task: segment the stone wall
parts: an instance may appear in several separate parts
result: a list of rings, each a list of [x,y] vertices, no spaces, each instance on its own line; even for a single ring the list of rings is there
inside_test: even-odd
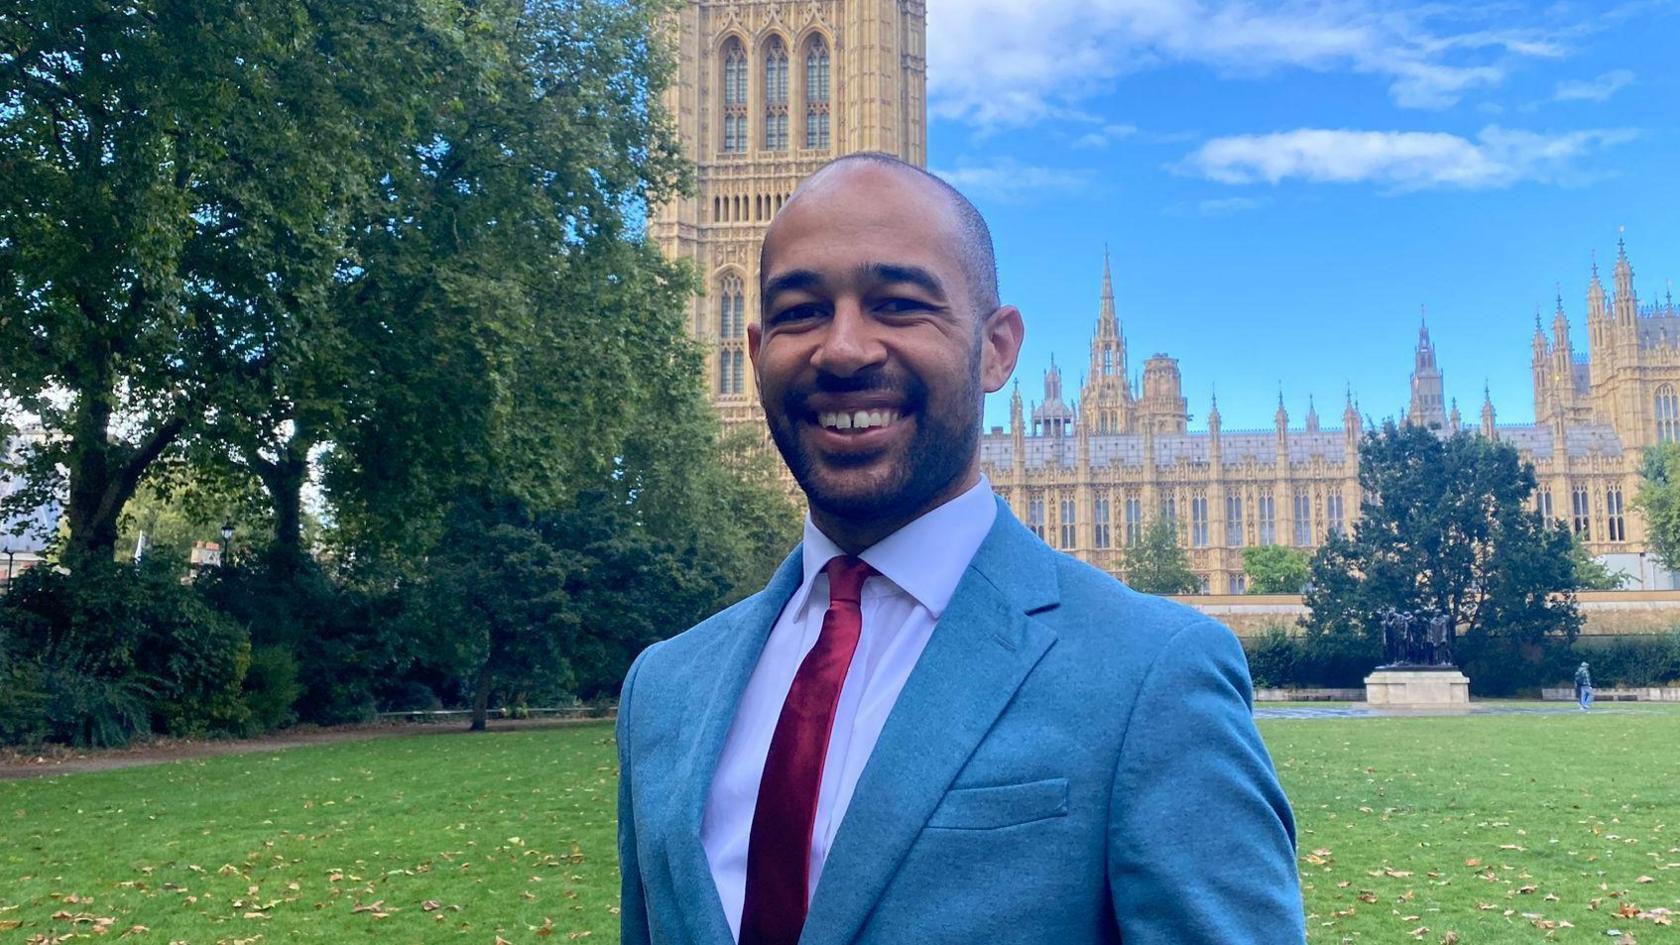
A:
[[[1639,635],[1665,632],[1680,626],[1680,590],[1610,591],[1582,592],[1577,596],[1584,619],[1583,636]],[[1243,637],[1254,636],[1270,625],[1281,625],[1298,631],[1299,621],[1308,612],[1299,595],[1184,595],[1172,598],[1218,620]]]

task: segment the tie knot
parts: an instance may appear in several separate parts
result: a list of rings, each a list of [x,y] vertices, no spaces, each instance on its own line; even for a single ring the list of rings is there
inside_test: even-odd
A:
[[[857,603],[860,599],[861,588],[867,577],[876,573],[870,565],[861,559],[851,556],[836,556],[825,565],[824,570],[829,579],[831,602],[841,600]]]

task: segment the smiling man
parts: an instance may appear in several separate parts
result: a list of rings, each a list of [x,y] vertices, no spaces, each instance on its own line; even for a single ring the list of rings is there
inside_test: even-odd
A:
[[[843,157],[809,177],[777,215],[762,246],[761,322],[749,327],[748,344],[771,435],[810,502],[804,538],[760,593],[643,653],[626,677],[618,722],[623,941],[724,945],[819,943],[1299,944],[1304,938],[1291,813],[1252,722],[1246,661],[1230,631],[1185,607],[1131,592],[1109,576],[1048,548],[1012,517],[980,472],[978,450],[983,394],[1001,388],[1013,371],[1025,329],[1019,310],[999,303],[990,235],[978,211],[944,181],[889,156]]]

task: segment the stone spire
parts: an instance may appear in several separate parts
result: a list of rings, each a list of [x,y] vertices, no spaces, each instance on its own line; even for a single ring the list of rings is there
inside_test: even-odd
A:
[[[1280,380],[1278,394],[1277,406],[1274,416],[1274,423],[1277,430],[1280,435],[1286,432],[1288,427],[1288,413],[1284,401],[1282,386]]]
[[[1308,432],[1316,433],[1320,431],[1320,423],[1318,414],[1317,414],[1313,396],[1309,393],[1309,407],[1305,419],[1305,427]]]
[[[1105,246],[1098,320],[1091,344],[1089,374],[1094,382],[1114,377],[1122,381],[1122,390],[1127,373],[1125,338],[1117,316],[1109,253]]]
[[[1217,438],[1220,431],[1222,419],[1217,403],[1217,395],[1216,389],[1212,392],[1210,410],[1207,416],[1207,422],[1210,433]]]
[[[1343,428],[1346,450],[1351,455],[1356,454],[1361,432],[1360,415],[1356,401],[1351,391],[1351,384],[1346,387],[1344,409],[1342,417]]]
[[[1488,439],[1496,439],[1496,415],[1494,407],[1491,401],[1491,394],[1488,384],[1484,380],[1484,401],[1481,408],[1481,434]]]
[[[1449,416],[1449,430],[1455,434],[1461,429],[1462,423],[1462,418],[1456,400],[1455,396],[1451,401],[1451,408]]]
[[[1619,232],[1618,241],[1618,256],[1613,274],[1614,294],[1613,307],[1615,320],[1620,327],[1631,327],[1636,324],[1637,312],[1637,298],[1633,286],[1633,273],[1626,252],[1624,236]]]
[[[1608,313],[1605,292],[1599,276],[1595,250],[1593,257],[1588,294],[1589,319],[1597,318],[1601,319],[1607,317]]]

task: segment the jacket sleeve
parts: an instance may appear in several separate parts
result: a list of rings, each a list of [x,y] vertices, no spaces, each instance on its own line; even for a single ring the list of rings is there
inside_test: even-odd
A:
[[[618,849],[621,880],[620,924],[622,945],[650,945],[651,939],[645,894],[638,862],[632,793],[632,756],[630,749],[632,722],[632,690],[635,677],[648,651],[644,651],[631,665],[621,691],[615,732],[619,758],[618,827]]]
[[[1305,940],[1304,913],[1296,866],[1293,816],[1252,718],[1252,688],[1241,646],[1227,627],[1199,616],[1173,632],[1146,673],[1134,701],[1113,779],[1108,834],[1110,890],[1121,939],[1129,945],[1210,945],[1239,942],[1257,945],[1299,945]]]

